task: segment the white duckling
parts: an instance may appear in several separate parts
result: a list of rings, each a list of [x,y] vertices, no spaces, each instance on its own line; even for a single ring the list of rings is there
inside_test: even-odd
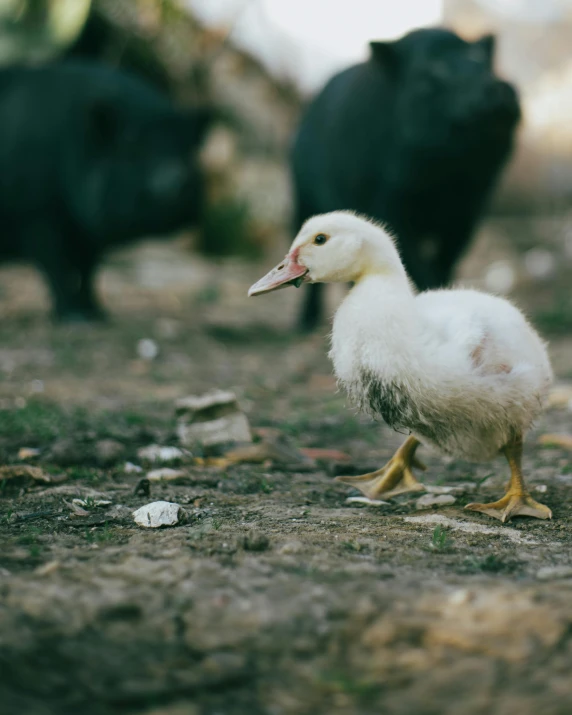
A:
[[[384,420],[391,428],[408,430],[410,435],[386,466],[370,474],[337,479],[360,489],[369,499],[425,489],[412,473],[412,467],[425,468],[414,457],[419,443],[429,444],[442,453],[474,461],[485,461],[503,452],[510,464],[511,478],[505,497],[493,503],[466,505],[466,509],[479,511],[503,521],[520,514],[548,520],[552,515],[548,507],[535,501],[527,491],[521,469],[523,437],[541,411],[553,374],[544,344],[519,310],[505,300],[473,290],[434,290],[415,295],[393,241],[383,228],[350,212],[335,212],[313,217],[304,224],[284,261],[250,288],[249,295],[256,295],[301,282],[354,282],[354,286],[339,307],[334,318],[330,354],[337,379],[360,408]]]

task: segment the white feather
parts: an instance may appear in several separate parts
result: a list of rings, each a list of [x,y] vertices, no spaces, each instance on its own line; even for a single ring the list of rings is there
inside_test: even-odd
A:
[[[297,248],[300,262],[309,268],[309,279],[323,281],[353,280],[355,285],[339,308],[334,318],[330,354],[338,380],[360,406],[374,413],[384,413],[385,399],[389,395],[389,407],[396,407],[400,423],[422,442],[454,456],[478,461],[493,458],[511,438],[526,431],[540,413],[553,377],[545,345],[520,311],[505,299],[472,290],[437,290],[414,295],[392,240],[382,228],[344,211],[315,217],[306,223],[292,246]],[[326,233],[330,240],[323,246],[312,245],[312,237],[318,233]]]

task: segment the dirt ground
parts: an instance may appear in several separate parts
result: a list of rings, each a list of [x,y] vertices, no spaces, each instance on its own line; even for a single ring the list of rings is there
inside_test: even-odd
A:
[[[47,319],[43,286],[30,268],[0,269],[0,465],[35,465],[52,481],[46,483],[24,476],[3,480],[0,496],[0,705],[1,715],[258,715],[379,714],[387,715],[558,715],[572,712],[572,465],[569,451],[538,443],[540,434],[572,432],[566,396],[547,411],[527,440],[524,464],[533,495],[554,510],[551,522],[517,519],[507,525],[462,509],[468,501],[500,498],[508,471],[502,460],[483,466],[445,460],[422,449],[426,485],[453,488],[454,504],[418,509],[415,495],[394,499],[390,505],[371,507],[345,501],[356,492],[332,480],[335,475],[379,467],[404,438],[350,410],[331,379],[325,333],[303,338],[290,331],[300,293],[292,289],[254,300],[245,298],[246,288],[264,269],[238,263],[208,264],[170,247],[141,247],[112,261],[99,282],[113,321],[106,327],[53,327]],[[200,467],[191,455],[183,455],[175,465],[185,473],[177,484],[152,484],[149,496],[137,484],[151,466],[136,454],[145,445],[178,446],[174,400],[215,388],[234,389],[254,428],[274,429],[293,446],[343,451],[308,464],[281,465],[276,463]],[[135,525],[131,511],[153,500],[177,501],[186,511],[186,523],[159,531]],[[551,343],[561,384],[572,376],[571,340],[561,336]],[[141,358],[142,340],[152,340],[159,352],[153,359]],[[125,470],[128,461],[142,467],[143,473]]]

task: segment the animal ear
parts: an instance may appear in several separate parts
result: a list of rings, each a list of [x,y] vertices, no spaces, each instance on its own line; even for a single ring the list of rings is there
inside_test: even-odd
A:
[[[395,42],[385,41],[373,41],[369,43],[371,54],[371,58],[392,73],[397,71],[399,63],[399,56],[396,44]]]
[[[496,45],[496,36],[493,34],[485,34],[473,44],[482,49],[487,59],[489,64],[492,65],[494,57]]]
[[[94,101],[88,109],[88,121],[90,134],[98,144],[110,144],[116,136],[119,130],[120,121],[117,109],[109,98],[101,98]]]

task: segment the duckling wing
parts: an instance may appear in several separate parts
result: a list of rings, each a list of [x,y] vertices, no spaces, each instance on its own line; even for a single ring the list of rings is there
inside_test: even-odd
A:
[[[476,375],[508,375],[514,370],[535,370],[539,372],[539,378],[542,383],[552,375],[545,348],[539,337],[518,309],[504,299],[472,290],[439,290],[420,294],[416,299],[422,319],[427,327],[427,339],[432,346],[435,356],[439,355],[455,369]]]

